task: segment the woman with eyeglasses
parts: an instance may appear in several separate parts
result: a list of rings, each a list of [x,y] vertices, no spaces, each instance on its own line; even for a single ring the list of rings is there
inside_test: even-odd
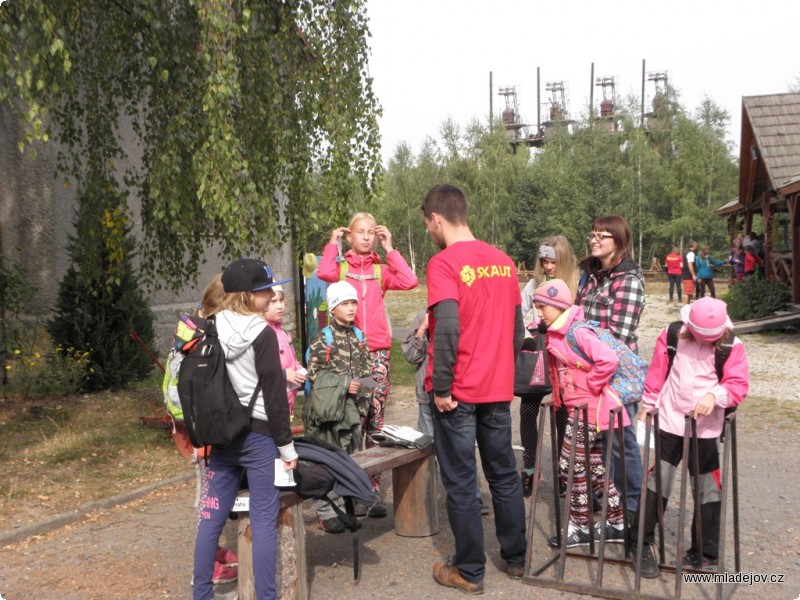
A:
[[[591,254],[579,263],[584,272],[576,301],[583,309],[586,321],[596,321],[633,350],[638,351],[636,330],[645,305],[644,282],[641,268],[634,262],[629,253],[631,230],[626,220],[616,214],[596,218],[587,237]],[[626,471],[627,509],[634,514],[638,507],[643,469],[640,452],[632,425],[624,428],[624,455]],[[615,447],[612,463],[612,477],[618,489],[623,490],[622,470],[619,464],[620,458]],[[632,423],[636,415],[637,406],[630,405],[626,407]]]

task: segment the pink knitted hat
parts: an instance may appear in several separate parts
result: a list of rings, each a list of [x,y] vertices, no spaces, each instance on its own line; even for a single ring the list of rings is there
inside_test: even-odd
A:
[[[697,341],[711,343],[722,337],[726,329],[734,327],[726,312],[726,302],[710,297],[704,297],[689,305],[683,306],[680,313],[681,319]]]
[[[556,279],[541,283],[535,290],[533,298],[534,303],[541,303],[565,310],[570,308],[574,304],[574,300],[570,291],[567,285],[563,280]]]

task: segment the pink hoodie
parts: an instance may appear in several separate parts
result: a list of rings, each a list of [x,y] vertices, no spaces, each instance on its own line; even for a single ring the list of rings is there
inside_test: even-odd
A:
[[[749,391],[749,368],[745,347],[738,338],[734,339],[730,355],[724,365],[722,381],[717,380],[715,365],[715,345],[679,338],[673,364],[667,380],[668,355],[666,349],[667,330],[665,327],[657,340],[645,384],[642,402],[644,408],[658,407],[660,429],[682,437],[685,431],[685,415],[690,414],[702,396],[710,392],[715,396],[716,407],[710,415],[698,417],[697,432],[699,438],[715,438],[720,436],[724,424],[725,408],[734,407],[741,403]]]
[[[296,370],[303,368],[302,364],[297,358],[288,333],[283,330],[281,323],[267,321],[268,326],[275,331],[278,341],[280,355],[281,367],[284,371],[288,368]],[[299,387],[295,386],[291,386],[287,385],[286,391],[291,415],[292,415]]]
[[[367,255],[359,255],[351,250],[347,251],[344,257],[348,264],[348,273],[360,276],[374,277],[374,264],[379,264],[381,269],[381,288],[376,279],[367,279],[363,281],[347,278],[348,282],[357,290],[359,300],[355,323],[365,334],[370,351],[392,348],[391,329],[383,298],[386,290],[412,290],[418,285],[417,278],[399,251],[395,249],[386,255],[386,265],[380,265],[380,257],[374,252]],[[336,244],[326,244],[317,272],[320,279],[329,282],[337,282],[340,276],[340,265],[337,261],[338,251]]]
[[[619,363],[616,353],[602,342],[592,330],[586,327],[578,328],[575,333],[576,342],[585,355],[591,359],[592,364],[586,364],[585,359],[573,352],[566,343],[566,334],[573,321],[585,321],[582,307],[573,305],[562,314],[547,330],[547,348],[552,361],[551,372],[555,372],[554,385],[554,395],[570,409],[584,403],[588,404],[588,413],[589,423],[596,426],[601,431],[609,429],[609,410],[619,404],[616,395],[610,387],[609,382]],[[623,425],[630,425],[627,412],[623,410]]]

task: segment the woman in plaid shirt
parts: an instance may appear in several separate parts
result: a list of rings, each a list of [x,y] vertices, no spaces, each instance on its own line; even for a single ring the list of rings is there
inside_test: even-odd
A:
[[[635,332],[645,305],[644,284],[641,270],[630,256],[629,249],[631,234],[630,227],[622,217],[613,215],[595,218],[588,239],[591,253],[580,265],[584,272],[583,282],[575,303],[582,307],[587,321],[596,321],[636,352],[638,336]],[[641,456],[633,427],[629,426],[624,428],[624,455],[626,471],[627,509],[633,513],[637,511],[643,471]],[[622,490],[620,457],[615,447],[611,471],[617,489]],[[634,404],[626,407],[633,424],[638,406]]]

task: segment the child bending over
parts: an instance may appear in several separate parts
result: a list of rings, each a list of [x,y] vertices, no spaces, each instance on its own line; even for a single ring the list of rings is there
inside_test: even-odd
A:
[[[741,403],[749,390],[749,369],[745,347],[738,338],[734,338],[730,354],[723,367],[721,380],[717,375],[714,357],[718,347],[730,339],[732,328],[723,300],[706,297],[681,308],[682,325],[672,366],[668,368],[667,328],[662,331],[657,341],[646,381],[639,418],[644,421],[647,411],[657,407],[659,411],[660,433],[660,454],[662,502],[665,510],[676,471],[682,457],[685,415],[690,414],[697,420],[700,507],[695,506],[691,534],[692,545],[681,560],[684,567],[702,568],[717,565],[721,503],[718,441],[724,425],[725,410]],[[648,474],[644,529],[644,544],[642,548],[641,575],[647,578],[658,577],[659,568],[651,548],[658,516],[654,468]],[[699,555],[694,525],[699,511],[702,518],[703,557]],[[636,543],[638,531],[638,517],[630,530],[631,540]],[[694,454],[690,443],[689,473],[694,474]],[[635,560],[636,546],[631,549]]]

